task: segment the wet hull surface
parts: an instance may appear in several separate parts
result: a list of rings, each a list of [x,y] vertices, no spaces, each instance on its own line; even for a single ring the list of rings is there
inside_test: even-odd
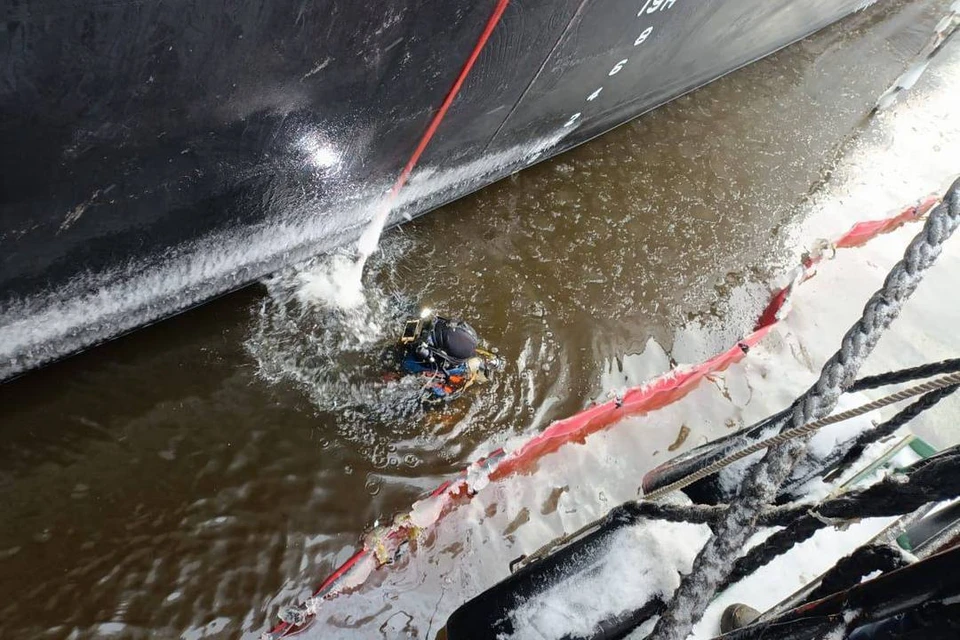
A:
[[[245,1],[215,7],[206,2],[78,3],[59,1],[6,7],[4,80],[0,85],[0,186],[0,380],[204,301],[355,236],[401,171],[478,39],[496,3],[488,1],[360,3],[338,0],[312,3]],[[420,214],[572,146],[820,28],[865,4],[860,0],[696,2],[657,0],[641,3],[606,0],[529,0],[510,3],[400,200],[394,216]]]

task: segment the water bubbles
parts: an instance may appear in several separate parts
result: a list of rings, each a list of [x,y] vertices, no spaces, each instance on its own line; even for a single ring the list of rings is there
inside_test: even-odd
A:
[[[48,528],[34,534],[33,539],[35,542],[42,543],[48,542],[52,539],[53,535],[52,531]]]
[[[370,496],[374,496],[380,493],[382,486],[380,480],[370,474],[367,479],[364,485],[365,492]]]
[[[386,453],[378,450],[374,454],[371,459],[371,463],[374,468],[378,469],[382,469],[386,467],[388,463],[388,457]]]

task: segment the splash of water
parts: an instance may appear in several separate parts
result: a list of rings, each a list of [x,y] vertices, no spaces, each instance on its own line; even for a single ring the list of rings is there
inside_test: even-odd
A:
[[[271,383],[291,382],[304,391],[319,411],[336,413],[337,432],[378,467],[378,460],[433,448],[454,459],[467,454],[449,440],[468,436],[472,428],[491,419],[505,420],[516,400],[502,395],[513,396],[517,381],[497,378],[491,386],[489,398],[485,394],[476,403],[425,415],[417,399],[422,381],[413,377],[393,381],[385,376],[384,355],[393,334],[416,309],[402,292],[407,288],[402,278],[394,278],[393,268],[399,256],[410,250],[410,238],[394,235],[381,246],[381,238],[393,212],[430,193],[440,174],[427,169],[402,192],[397,188],[375,202],[372,216],[353,248],[313,258],[264,280],[268,294],[255,314],[253,333],[245,346],[258,363],[260,376]],[[497,154],[450,176],[453,181],[468,179],[470,172],[502,165],[507,155]],[[525,157],[535,157],[560,140],[555,136],[524,150]],[[499,403],[489,399],[500,395]]]
[[[372,220],[366,227],[357,244],[357,251],[358,255],[357,262],[361,271],[369,258],[376,250],[392,209],[393,193],[391,193],[391,197],[380,204]]]
[[[352,309],[363,303],[363,275],[366,264],[378,249],[383,232],[390,220],[392,212],[430,193],[435,179],[436,170],[422,169],[418,178],[408,184],[403,174],[387,195],[376,202],[373,216],[358,239],[352,259],[338,253],[327,262],[316,263],[302,274],[304,286],[301,292],[301,301],[318,304],[329,308]],[[501,166],[517,150],[510,150],[468,164],[450,174],[449,179],[455,182],[466,182],[471,172],[489,172],[490,167]],[[520,152],[526,160],[536,160],[547,150],[557,145],[571,130],[564,130],[538,140]]]
[[[408,419],[423,411],[417,400],[420,382],[412,378],[394,379],[385,376],[384,358],[389,352],[387,333],[398,327],[412,308],[399,291],[390,292],[377,282],[377,273],[388,270],[409,243],[401,237],[381,254],[384,259],[374,263],[369,260],[377,251],[395,199],[396,191],[377,203],[374,215],[353,250],[342,250],[318,256],[264,280],[268,292],[257,313],[254,333],[245,345],[258,362],[260,376],[272,382],[290,381],[303,389],[318,410],[337,412],[337,431],[378,467],[389,460],[389,439],[382,434],[396,431],[376,426],[406,422],[415,426],[420,421]],[[364,274],[369,261],[371,268],[365,285]]]
[[[392,342],[390,338],[413,307],[405,295],[389,283],[397,256],[408,250],[409,240],[398,235],[387,243],[376,260],[370,260],[369,279],[365,287],[355,286],[360,265],[355,256],[345,252],[322,256],[283,271],[264,281],[268,293],[254,311],[252,333],[244,346],[258,364],[260,377],[269,382],[292,384],[303,392],[318,411],[336,413],[337,433],[370,460],[386,459],[390,436],[413,436],[404,432],[407,425],[417,425],[420,421],[409,419],[421,412],[417,399],[420,381],[410,378],[397,380],[385,376],[384,355]]]
[[[339,308],[345,310],[356,309],[366,303],[362,281],[363,262],[341,253],[327,255],[324,259],[312,261],[311,265],[296,273],[294,279],[298,285],[294,294],[303,306],[318,304],[330,309]]]
[[[299,284],[296,290],[296,296],[301,305],[308,306],[314,305],[331,310],[341,310],[355,317],[358,309],[367,304],[367,298],[364,292],[363,276],[368,260],[378,249],[381,237],[390,216],[392,197],[379,202],[373,217],[364,230],[357,243],[353,252],[337,252],[311,260],[298,268],[294,277]]]

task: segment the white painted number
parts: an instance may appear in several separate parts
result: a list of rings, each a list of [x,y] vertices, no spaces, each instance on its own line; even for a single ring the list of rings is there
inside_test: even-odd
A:
[[[637,15],[641,17],[645,14],[651,14],[659,11],[663,11],[671,8],[675,4],[676,0],[646,0],[646,1],[642,8]]]
[[[639,36],[634,42],[634,46],[637,46],[646,41],[653,31],[653,26],[646,28]]]
[[[676,0],[645,0],[637,16],[641,17],[670,9],[676,4]],[[654,29],[652,26],[647,26],[634,41],[634,46],[638,46],[647,41],[652,34]],[[626,58],[616,63],[608,72],[608,76],[613,76],[619,73],[629,61]],[[576,123],[582,114],[579,112],[572,115],[565,124],[564,127],[570,127]],[[601,93],[604,87],[599,87],[586,98],[586,102],[593,102]]]
[[[610,71],[607,76],[611,76],[615,75],[621,71],[623,67],[628,61],[628,59],[623,59],[616,64]]]

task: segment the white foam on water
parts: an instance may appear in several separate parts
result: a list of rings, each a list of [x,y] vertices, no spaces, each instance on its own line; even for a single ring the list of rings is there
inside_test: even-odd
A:
[[[319,260],[305,267],[294,276],[299,283],[295,293],[299,301],[304,306],[318,304],[330,308],[355,309],[366,302],[363,289],[362,277],[364,262],[340,253],[330,254],[325,260]]]
[[[413,525],[417,527],[424,528],[430,526],[440,518],[442,509],[444,505],[444,501],[438,497],[429,497],[418,501],[414,504],[410,512],[410,520]]]
[[[397,236],[376,262],[371,263],[366,285],[363,281],[362,265],[350,251],[339,251],[319,256],[279,272],[263,281],[267,291],[255,320],[254,333],[247,345],[260,364],[262,373],[268,379],[290,378],[308,380],[322,378],[321,372],[333,373],[344,364],[344,356],[365,352],[371,345],[392,336],[411,307],[401,291],[387,289],[377,282],[378,277],[390,270],[397,257],[410,248],[406,237]]]
[[[296,291],[297,299],[304,305],[319,305],[333,309],[353,310],[366,303],[364,292],[363,277],[364,269],[369,259],[376,251],[392,209],[390,199],[385,199],[377,205],[374,217],[367,225],[356,244],[354,255],[339,251],[311,261],[298,267],[294,277],[300,284]]]

